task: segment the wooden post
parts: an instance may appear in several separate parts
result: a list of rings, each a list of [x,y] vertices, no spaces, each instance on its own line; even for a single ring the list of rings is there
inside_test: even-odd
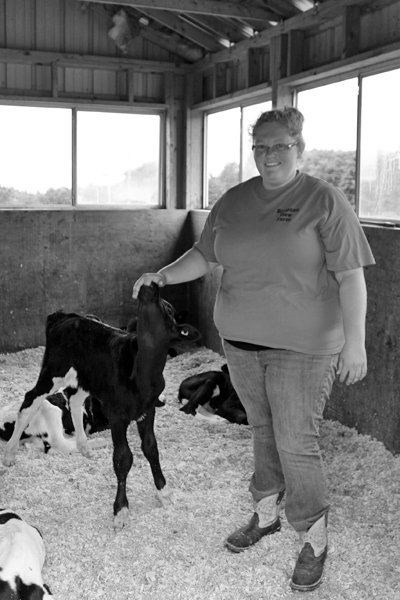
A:
[[[287,34],[281,34],[271,38],[270,51],[270,69],[272,88],[272,101],[273,107],[277,107],[278,91],[278,83],[280,79],[286,77],[287,73],[288,42],[288,38]]]
[[[167,106],[166,125],[166,131],[165,148],[166,152],[165,159],[165,172],[166,176],[165,185],[165,208],[175,208],[177,192],[176,181],[177,174],[176,170],[177,160],[177,147],[176,130],[177,132],[175,97],[174,94],[174,77],[173,73],[165,73],[165,102]]]
[[[185,88],[186,92],[186,104],[187,108],[186,119],[186,204],[185,208],[188,210],[202,208],[203,192],[203,148],[204,126],[204,115],[202,111],[198,110],[194,110],[190,108],[193,104],[193,94],[195,94],[195,85],[193,85],[193,80],[197,75],[192,73],[187,75]]]

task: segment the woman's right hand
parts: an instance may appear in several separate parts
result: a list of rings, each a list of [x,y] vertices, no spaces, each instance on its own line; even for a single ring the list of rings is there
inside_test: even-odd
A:
[[[138,297],[139,291],[142,285],[150,286],[152,282],[156,283],[160,287],[164,287],[167,283],[166,276],[161,273],[144,273],[135,283],[133,287],[133,291],[132,296],[136,300]]]

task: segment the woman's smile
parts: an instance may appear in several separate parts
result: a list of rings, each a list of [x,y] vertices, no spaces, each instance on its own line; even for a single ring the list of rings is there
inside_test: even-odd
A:
[[[276,122],[266,122],[259,126],[254,133],[254,159],[258,170],[263,180],[263,186],[267,189],[273,189],[281,187],[287,184],[295,177],[297,168],[298,152],[298,146],[286,147],[296,141],[285,126]],[[278,144],[278,150],[274,147]]]

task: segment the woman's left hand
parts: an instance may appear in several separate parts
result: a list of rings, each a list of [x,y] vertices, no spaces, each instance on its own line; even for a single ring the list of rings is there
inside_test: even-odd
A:
[[[337,375],[339,375],[339,381],[348,385],[361,381],[367,375],[367,362],[366,353],[364,345],[346,342],[339,356]]]

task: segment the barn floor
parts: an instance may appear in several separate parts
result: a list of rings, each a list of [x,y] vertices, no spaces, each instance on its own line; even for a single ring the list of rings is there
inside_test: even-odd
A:
[[[252,470],[251,435],[248,427],[224,423],[212,424],[186,415],[178,411],[177,390],[181,380],[197,372],[219,368],[224,359],[217,354],[204,348],[168,360],[165,371],[167,405],[157,411],[156,431],[164,473],[173,492],[173,504],[162,508],[156,498],[149,466],[140,451],[136,427],[132,425],[129,432],[134,464],[128,479],[130,525],[115,535],[112,525],[112,509],[116,488],[111,459],[111,442],[109,432],[97,435],[108,439],[108,447],[93,451],[91,460],[79,455],[45,455],[36,449],[20,448],[14,468],[0,467],[0,506],[14,509],[29,522],[40,528],[45,540],[47,555],[43,576],[57,600],[269,600],[295,597],[288,584],[294,566],[297,537],[283,516],[283,530],[244,553],[236,555],[224,550],[223,541],[236,527],[245,523],[252,512],[247,483]],[[394,457],[381,443],[332,421],[324,421],[321,431],[321,441],[331,498],[330,527],[330,548],[323,585],[311,594],[312,600],[400,600],[400,457]],[[22,400],[24,393],[34,385],[39,370],[43,347],[0,356],[0,406]]]

